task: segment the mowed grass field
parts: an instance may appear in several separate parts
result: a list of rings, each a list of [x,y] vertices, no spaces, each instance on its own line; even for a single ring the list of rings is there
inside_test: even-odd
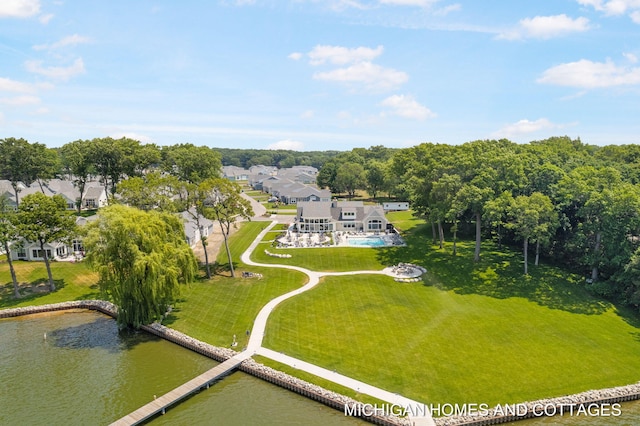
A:
[[[369,255],[373,252],[379,268],[402,261],[420,264],[429,269],[423,283],[401,284],[388,277],[373,275],[325,277],[318,287],[281,304],[270,317],[264,346],[325,367],[405,396],[429,403],[512,403],[637,382],[640,378],[640,332],[638,317],[592,296],[582,288],[583,278],[550,266],[530,267],[530,276],[523,277],[521,253],[507,249],[499,251],[489,242],[483,243],[482,262],[473,263],[473,241],[459,242],[459,256],[452,256],[450,244],[442,251],[431,245],[431,229],[405,213],[398,213],[394,223],[405,231],[408,247],[388,249],[350,249],[361,270],[375,266]],[[308,257],[297,252],[315,252],[319,258],[334,251],[325,249],[291,250],[294,260]],[[324,262],[350,263],[342,259]],[[347,251],[337,257],[350,257]]]
[[[98,276],[85,263],[51,262],[52,273],[57,289],[55,293],[48,293],[48,276],[44,262],[37,262],[15,261],[14,265],[23,298],[15,299],[11,277],[8,264],[3,255],[0,264],[0,309],[62,302],[76,300],[94,299],[99,297],[99,290],[97,284]]]
[[[259,311],[268,301],[303,285],[307,282],[307,276],[295,271],[249,267],[240,262],[240,256],[254,240],[258,233],[267,226],[269,222],[249,222],[242,224],[239,230],[230,237],[230,246],[236,272],[236,278],[218,275],[209,280],[201,280],[183,288],[180,299],[172,313],[163,323],[188,335],[216,346],[229,347],[235,334],[238,345],[233,349],[242,350],[248,342],[247,330],[251,330],[254,321]],[[222,246],[218,258],[218,265],[229,266],[226,252]],[[242,278],[242,271],[262,274],[263,278]]]

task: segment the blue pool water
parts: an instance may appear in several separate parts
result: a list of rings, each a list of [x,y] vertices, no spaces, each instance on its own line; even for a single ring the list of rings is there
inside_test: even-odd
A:
[[[357,246],[378,247],[387,245],[383,238],[374,236],[368,237],[350,237],[348,241],[350,246]]]

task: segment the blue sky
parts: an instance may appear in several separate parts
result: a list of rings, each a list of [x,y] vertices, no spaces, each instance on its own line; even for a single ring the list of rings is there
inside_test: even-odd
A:
[[[344,150],[375,145],[406,147],[425,142],[456,144],[478,139],[505,138],[522,143],[558,135],[574,137],[593,145],[640,143],[640,0],[226,0],[222,1],[84,0],[1,0],[0,9],[0,137],[21,137],[53,147],[78,139],[126,136],[163,145],[187,142],[215,147],[311,150]]]

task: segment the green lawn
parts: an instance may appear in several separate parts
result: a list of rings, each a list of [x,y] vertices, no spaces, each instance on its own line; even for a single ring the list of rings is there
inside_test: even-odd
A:
[[[229,347],[235,333],[238,343],[235,349],[240,350],[247,344],[246,331],[251,329],[253,322],[259,311],[269,300],[303,285],[307,280],[306,275],[294,271],[249,267],[239,262],[240,256],[248,247],[260,231],[267,226],[269,222],[244,222],[241,228],[231,236],[230,245],[236,271],[236,279],[219,275],[210,280],[203,280],[192,284],[182,291],[182,298],[165,324],[195,338],[217,346]],[[218,256],[218,263],[224,267],[229,265],[224,248]],[[242,278],[242,271],[262,273],[263,278]]]
[[[97,274],[90,270],[86,263],[56,262],[51,263],[52,274],[57,288],[55,293],[48,293],[48,279],[44,262],[34,262],[18,261],[14,262],[17,278],[21,288],[22,299],[13,299],[13,287],[8,264],[4,259],[0,264],[0,309],[61,302],[75,300],[94,299],[99,297],[99,290],[97,286]]]
[[[398,213],[394,223],[405,232],[408,247],[388,249],[355,249],[335,255],[333,249],[307,249],[291,250],[293,262],[302,266],[333,264],[360,264],[362,270],[374,264],[389,265],[401,261],[419,263],[429,269],[424,283],[400,284],[387,277],[374,275],[325,278],[317,288],[285,302],[274,311],[268,326],[265,346],[415,399],[432,403],[505,403],[529,400],[636,382],[640,379],[640,323],[638,317],[591,296],[582,287],[583,278],[550,266],[530,267],[530,277],[523,277],[521,253],[509,250],[497,251],[490,242],[484,242],[481,263],[473,263],[473,241],[459,242],[459,256],[452,257],[450,243],[443,251],[431,246],[431,229],[405,213]],[[315,260],[305,252],[317,252]],[[363,252],[376,254],[373,259]]]
[[[326,248],[309,248],[277,249],[272,246],[273,241],[285,231],[276,228],[267,233],[252,255],[251,259],[256,262],[270,264],[280,264],[300,266],[314,271],[331,272],[362,270],[381,270],[388,265],[380,263],[386,261],[380,257],[380,251],[369,248],[332,247]],[[270,256],[264,253],[265,249],[272,253],[292,254],[292,258],[278,258]],[[387,250],[395,251],[398,247]]]

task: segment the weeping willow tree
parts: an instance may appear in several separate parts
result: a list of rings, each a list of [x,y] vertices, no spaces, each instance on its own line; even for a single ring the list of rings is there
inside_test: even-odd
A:
[[[87,226],[84,242],[88,261],[100,275],[100,288],[104,295],[118,307],[117,321],[121,328],[128,327],[138,328],[161,318],[179,294],[180,285],[192,281],[197,273],[197,264],[194,254],[186,242],[183,225],[179,218],[168,213],[146,212],[133,208],[120,205],[113,205],[100,211],[98,220]]]

